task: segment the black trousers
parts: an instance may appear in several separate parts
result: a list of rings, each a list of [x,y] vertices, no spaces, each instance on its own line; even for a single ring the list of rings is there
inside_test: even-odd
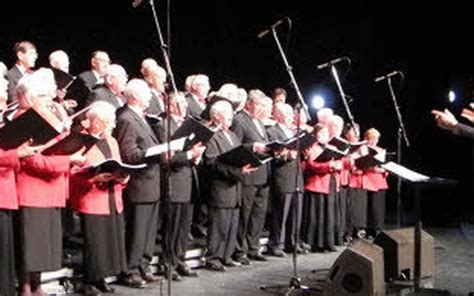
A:
[[[335,228],[335,194],[322,194],[309,192],[310,200],[308,201],[309,223],[307,231],[307,242],[314,248],[322,248],[334,246]]]
[[[154,253],[155,243],[157,231],[159,204],[157,201],[152,203],[130,204],[126,205],[126,241],[127,259],[128,273],[145,273],[150,271],[149,265]]]
[[[15,295],[15,262],[13,228],[12,218],[13,212],[9,210],[0,209],[0,295]]]
[[[365,229],[367,226],[367,191],[363,189],[349,188],[348,191],[348,228],[352,231],[356,231],[359,229]]]
[[[208,247],[208,251],[206,257],[208,262],[219,261],[225,261],[230,260],[236,246],[239,217],[239,208],[217,208],[209,207],[209,224]]]
[[[368,215],[367,219],[368,225],[368,230],[374,234],[379,230],[384,229],[385,223],[385,190],[374,192],[368,192],[368,209],[367,213]]]
[[[165,261],[169,261],[175,268],[179,263],[183,263],[185,260],[186,251],[189,239],[189,235],[190,231],[193,212],[193,204],[189,203],[170,203],[169,208],[167,204],[162,206],[165,218],[163,228],[165,254],[168,258],[163,258]],[[169,232],[167,237],[167,231]]]
[[[282,249],[286,247],[293,247],[296,245],[295,238],[295,233],[299,239],[300,233],[300,228],[302,216],[303,196],[301,193],[275,193],[272,200],[272,226],[270,236],[269,246],[272,248],[278,248]],[[296,225],[294,222],[294,213],[296,207]]]
[[[260,185],[252,186],[244,185],[242,189],[242,205],[240,209],[240,216],[237,240],[236,256],[243,256],[249,253],[254,253],[259,251],[260,247],[259,241],[265,221],[267,209],[269,191],[269,187],[266,185]]]
[[[342,186],[337,194],[336,192],[335,205],[335,228],[336,226],[335,233],[336,237],[335,237],[337,245],[342,245],[344,236],[347,230],[347,222],[346,224],[347,219],[346,214],[347,216],[347,199],[348,189]]]

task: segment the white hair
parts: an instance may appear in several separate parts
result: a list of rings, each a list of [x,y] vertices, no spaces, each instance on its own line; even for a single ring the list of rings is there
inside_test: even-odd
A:
[[[22,76],[19,81],[16,87],[16,92],[19,97],[25,97],[29,99],[39,96],[44,96],[46,95],[54,98],[56,95],[57,88],[53,73],[51,69],[41,68],[31,74]]]
[[[91,121],[96,118],[100,120],[102,120],[110,118],[114,120],[115,122],[115,113],[116,111],[114,106],[113,106],[109,103],[105,101],[97,101],[93,103],[92,104],[90,108],[87,112],[86,114],[87,118]]]
[[[69,67],[69,58],[66,52],[62,50],[57,50],[52,52],[49,56],[49,62],[51,66],[51,67],[59,69],[64,71],[66,67],[68,69]]]
[[[3,77],[5,76],[7,72],[7,68],[5,64],[2,62],[0,62],[0,76]]]
[[[224,114],[228,113],[233,114],[233,109],[231,103],[225,100],[220,100],[213,104],[210,109],[210,115],[211,119],[214,118],[220,114]]]
[[[149,101],[151,98],[151,91],[148,85],[144,80],[140,79],[131,79],[127,84],[126,88],[124,92],[125,95],[128,103],[132,103],[132,105],[134,101],[141,101],[145,100]]]
[[[191,87],[192,87],[197,84],[203,83],[207,83],[209,86],[209,77],[207,75],[201,74],[195,74],[197,75],[193,75],[193,78],[191,82]]]
[[[267,98],[268,98],[265,94],[265,93],[258,89],[253,89],[248,92],[248,101],[252,101],[263,100]]]
[[[228,83],[224,84],[223,84],[217,92],[216,94],[221,97],[223,97],[229,100],[234,103],[235,101],[235,103],[239,101],[238,96],[238,88],[236,84]]]
[[[143,60],[141,64],[141,72],[145,78],[151,74],[154,74],[160,78],[160,80],[165,81],[167,76],[166,70],[163,67],[159,66],[157,62],[152,58],[148,58],[144,60]]]
[[[321,108],[317,113],[318,122],[326,124],[327,123],[329,123],[329,121],[334,114],[332,109],[328,108]]]
[[[187,76],[185,80],[185,84],[184,87],[186,91],[190,91],[191,86],[194,79],[196,75],[195,74]]]
[[[121,65],[117,64],[112,64],[108,66],[104,77],[105,77],[106,80],[111,77],[117,77],[123,75],[125,75],[126,77],[127,74],[125,70]]]

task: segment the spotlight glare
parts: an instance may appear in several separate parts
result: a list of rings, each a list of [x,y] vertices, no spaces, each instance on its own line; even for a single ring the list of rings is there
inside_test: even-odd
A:
[[[324,107],[325,105],[325,98],[320,95],[315,95],[312,100],[312,107],[317,110],[318,110]]]
[[[450,103],[453,103],[456,99],[456,95],[454,91],[452,90],[450,90],[448,95],[448,99]]]

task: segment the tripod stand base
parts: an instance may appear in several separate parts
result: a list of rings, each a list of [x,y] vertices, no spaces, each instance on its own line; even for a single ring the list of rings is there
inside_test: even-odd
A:
[[[290,280],[288,285],[283,285],[265,286],[261,286],[260,289],[264,291],[273,290],[286,289],[284,293],[284,295],[292,295],[293,292],[299,291],[297,295],[306,295],[311,289],[307,286],[301,284],[301,278],[297,277],[292,277]]]

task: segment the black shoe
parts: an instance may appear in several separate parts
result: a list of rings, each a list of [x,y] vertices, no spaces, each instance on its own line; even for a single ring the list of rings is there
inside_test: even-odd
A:
[[[100,295],[101,293],[101,291],[93,285],[87,284],[86,283],[83,287],[82,292],[84,295]]]
[[[323,253],[325,252],[325,248],[321,247],[314,247],[310,250],[313,252],[318,253]]]
[[[182,278],[176,271],[172,271],[171,273],[171,277],[172,281],[181,281],[182,279]],[[169,273],[167,272],[163,275],[165,275],[165,278],[169,280]]]
[[[305,250],[309,251],[311,250],[311,246],[309,244],[305,243],[300,243],[300,247]]]
[[[95,287],[101,291],[103,293],[114,293],[115,291],[115,289],[109,286],[105,280],[101,280],[95,283]]]
[[[275,249],[271,249],[268,253],[270,255],[277,257],[286,257],[286,254],[279,248],[273,248]]]
[[[154,275],[150,272],[146,272],[148,273],[143,273],[141,276],[143,280],[147,283],[158,282],[163,281],[163,278],[160,276]]]
[[[235,257],[233,260],[243,265],[251,265],[251,263],[248,257],[246,256],[237,256],[239,257]]]
[[[120,282],[124,285],[129,287],[136,288],[144,288],[146,285],[146,283],[139,274],[137,274],[133,273],[135,274],[130,274],[123,277]]]
[[[177,268],[176,266],[176,271],[179,275],[189,277],[197,277],[198,275],[198,273],[197,272],[192,270],[185,264],[178,264]]]
[[[329,246],[325,248],[328,252],[337,252],[337,249],[333,246]]]
[[[222,272],[226,271],[226,269],[224,265],[223,265],[219,262],[207,262],[205,268],[214,271],[218,271]]]
[[[249,259],[257,261],[267,261],[268,259],[259,252],[254,252],[256,253],[250,253],[247,255]]]
[[[223,264],[224,266],[229,267],[239,267],[243,265],[239,262],[237,262],[231,259],[224,261]]]

